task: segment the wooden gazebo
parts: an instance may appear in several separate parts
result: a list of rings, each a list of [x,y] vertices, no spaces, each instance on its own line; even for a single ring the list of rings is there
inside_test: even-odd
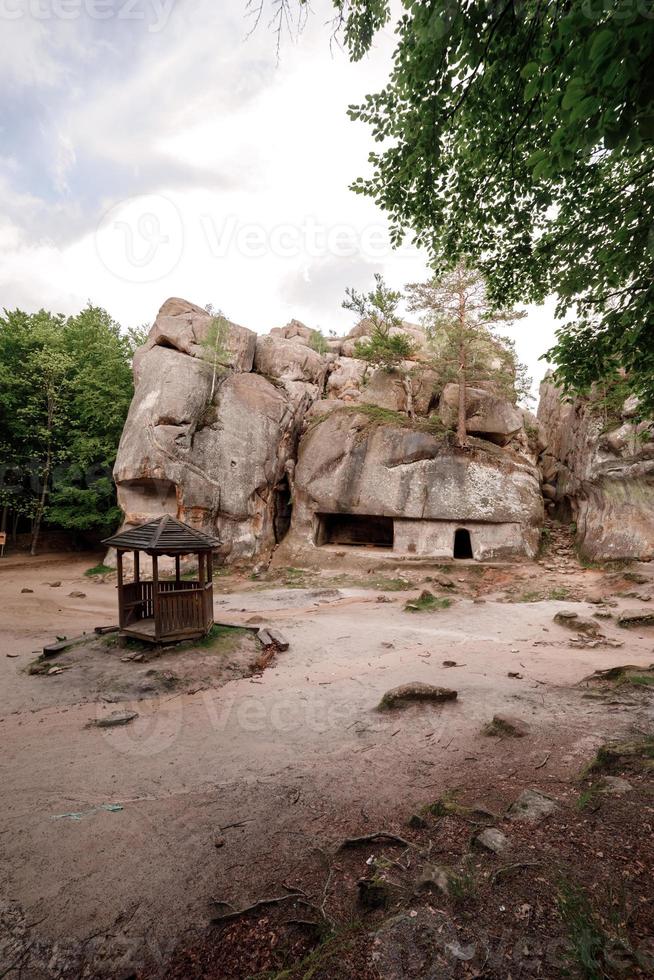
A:
[[[106,539],[103,543],[117,549],[119,623],[121,634],[151,642],[167,642],[204,636],[213,624],[213,585],[212,550],[220,544],[217,539],[201,532],[168,515],[124,531]],[[181,579],[180,558],[190,554],[196,555],[198,562],[198,580]],[[160,579],[158,572],[158,559],[161,555],[175,558],[175,579]],[[140,575],[139,558],[140,551],[152,557],[152,579],[142,579]],[[133,552],[133,581],[125,582],[122,556],[129,551]]]

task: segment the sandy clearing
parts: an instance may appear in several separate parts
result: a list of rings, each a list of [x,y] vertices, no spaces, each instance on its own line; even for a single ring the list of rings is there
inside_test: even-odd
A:
[[[292,645],[260,678],[235,680],[221,688],[130,703],[140,715],[128,728],[100,731],[83,727],[105,706],[66,703],[66,674],[49,678],[27,677],[21,669],[45,640],[115,621],[114,587],[83,578],[89,559],[61,561],[54,576],[51,565],[0,572],[0,594],[6,622],[1,651],[21,653],[15,660],[0,655],[0,681],[3,693],[0,836],[3,854],[0,884],[4,905],[20,909],[45,943],[58,939],[62,950],[93,939],[94,956],[113,977],[120,963],[166,956],[186,927],[206,922],[212,895],[239,901],[258,897],[266,882],[288,875],[306,853],[353,830],[372,828],[455,787],[465,790],[491,771],[498,771],[496,805],[503,804],[501,773],[524,771],[526,783],[565,795],[567,782],[606,737],[647,723],[647,703],[618,697],[615,704],[585,700],[577,683],[592,670],[625,662],[647,665],[653,660],[654,631],[625,632],[608,623],[605,633],[626,642],[623,649],[569,649],[569,634],[551,618],[570,602],[506,603],[460,599],[449,609],[414,616],[403,611],[406,594],[388,594],[389,602],[378,603],[374,592],[351,589],[322,597],[313,590],[248,591],[217,597],[216,616],[237,625],[258,616],[283,628]],[[373,710],[385,690],[410,679],[454,687],[460,692],[456,703],[383,715]],[[499,709],[527,718],[533,732],[526,740],[501,742],[479,735],[482,725]],[[217,850],[213,841],[220,827],[246,821],[224,831],[226,845]],[[578,602],[579,614],[591,615],[596,606]],[[117,813],[95,808],[107,803],[123,805]],[[87,600],[67,598],[73,589],[87,592]],[[55,818],[82,810],[82,819]],[[445,669],[446,658],[466,666]],[[536,771],[548,752],[552,760]],[[506,676],[517,669],[523,680]],[[57,590],[44,583],[61,580]]]

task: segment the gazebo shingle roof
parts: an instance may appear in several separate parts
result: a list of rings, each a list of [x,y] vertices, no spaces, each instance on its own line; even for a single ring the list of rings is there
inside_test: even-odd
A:
[[[111,536],[102,542],[106,545],[126,550],[139,550],[150,554],[169,555],[204,552],[212,550],[220,544],[218,539],[195,529],[167,515]]]

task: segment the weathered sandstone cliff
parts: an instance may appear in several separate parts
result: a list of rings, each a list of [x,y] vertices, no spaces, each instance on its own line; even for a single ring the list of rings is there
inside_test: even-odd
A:
[[[330,545],[378,545],[399,553],[452,556],[457,529],[469,534],[465,544],[474,558],[535,553],[542,516],[539,476],[526,414],[487,385],[469,390],[468,429],[473,438],[467,452],[452,447],[450,437],[457,387],[439,388],[423,331],[407,323],[419,353],[393,371],[365,369],[363,362],[353,357],[355,340],[370,328],[364,320],[346,337],[316,342],[316,333],[296,320],[263,336],[230,322],[213,397],[212,368],[203,353],[211,318],[204,309],[177,298],[163,304],[146,342],[135,358],[135,393],[119,449],[115,470],[119,501],[128,523],[137,523],[166,512],[218,535],[224,557],[228,562],[267,558],[276,544],[286,537],[285,548],[307,551]]]
[[[581,554],[591,560],[633,558],[654,559],[654,433],[652,424],[634,421],[635,405],[633,399],[627,399],[618,412],[608,415],[598,400],[590,398],[562,399],[560,391],[547,380],[542,384],[538,416],[548,444],[541,460],[544,479],[544,493],[553,503],[553,511],[576,522],[576,541]]]

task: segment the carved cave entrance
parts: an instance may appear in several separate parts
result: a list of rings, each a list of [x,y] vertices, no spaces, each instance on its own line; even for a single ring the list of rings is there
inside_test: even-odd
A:
[[[332,545],[361,547],[392,548],[394,541],[394,527],[392,518],[382,516],[343,514],[317,514],[319,523],[316,541],[318,545]]]
[[[464,528],[457,528],[454,535],[453,556],[456,559],[471,559],[474,557],[472,547],[470,532]]]

